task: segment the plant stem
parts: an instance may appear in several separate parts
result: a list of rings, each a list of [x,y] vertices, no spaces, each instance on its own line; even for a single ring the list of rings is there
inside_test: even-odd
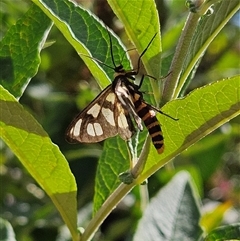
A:
[[[133,168],[131,171],[131,173],[133,177],[133,181],[132,183],[128,185],[121,183],[115,191],[111,194],[98,211],[95,216],[90,222],[86,229],[80,238],[80,241],[85,241],[90,240],[97,230],[102,223],[111,212],[117,205],[120,201],[120,200],[124,198],[128,192],[130,192],[132,188],[138,184],[140,183],[137,179],[138,176],[142,171],[145,165],[146,161],[147,154],[149,151],[150,139],[149,135],[144,145],[144,150],[141,154],[137,163]]]
[[[121,183],[115,191],[111,194],[98,211],[94,217],[90,222],[87,227],[85,231],[80,238],[80,241],[86,241],[91,240],[91,239],[99,227],[106,218],[116,206],[120,201],[127,193],[131,191],[131,190],[136,184],[134,181],[132,184],[128,185]]]
[[[193,36],[200,16],[198,14],[190,13],[189,14],[187,20],[180,38],[176,48],[175,54],[173,58],[169,72],[170,73],[168,77],[167,77],[165,81],[165,85],[163,91],[163,95],[162,99],[163,103],[164,104],[172,99],[173,99],[178,83],[182,70],[183,63],[187,53]]]

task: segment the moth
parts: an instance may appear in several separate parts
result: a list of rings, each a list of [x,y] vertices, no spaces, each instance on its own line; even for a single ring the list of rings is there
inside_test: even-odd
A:
[[[149,47],[156,35],[156,33],[139,58],[137,71],[132,70],[126,71],[122,65],[116,66],[112,56],[112,60],[114,65],[115,77],[112,83],[105,88],[92,102],[75,117],[67,129],[66,134],[66,138],[68,142],[94,143],[102,141],[110,137],[116,136],[117,134],[124,140],[129,140],[134,134],[137,128],[141,131],[143,130],[142,121],[143,121],[152,139],[153,144],[160,155],[164,149],[164,142],[161,128],[155,114],[156,111],[162,114],[167,115],[153,106],[144,101],[143,94],[140,90],[145,75],[142,76],[139,86],[134,83],[136,75],[138,74],[140,63],[140,59]],[[110,45],[112,40],[110,36]]]

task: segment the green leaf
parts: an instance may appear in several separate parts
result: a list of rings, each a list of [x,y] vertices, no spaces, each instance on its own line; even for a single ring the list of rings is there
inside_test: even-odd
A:
[[[233,0],[231,1],[221,1],[217,3],[213,6],[214,12],[210,16],[206,15],[202,16],[192,38],[190,46],[188,47],[189,51],[186,55],[182,71],[182,75],[180,79],[177,94],[181,89],[190,73],[204,53],[210,44],[212,42],[222,29],[233,16],[239,9],[240,5],[238,0]]]
[[[118,38],[112,31],[108,30],[98,18],[91,13],[80,6],[75,5],[73,2],[66,0],[59,1],[45,0],[33,0],[55,24],[70,43],[72,45],[88,67],[100,86],[102,88],[106,87],[113,79],[114,70],[100,63],[101,62],[109,66],[114,67],[111,56],[109,35],[108,31],[110,32],[113,48],[113,57],[116,65],[122,64],[126,69],[130,69],[130,61],[122,56],[127,56],[126,51]],[[92,56],[94,59],[85,56]]]
[[[0,241],[16,241],[15,234],[13,229],[10,223],[7,221],[1,218],[0,219]]]
[[[118,18],[122,21],[128,35],[133,42],[137,49],[139,53],[142,53],[148,44],[150,40],[157,32],[157,35],[151,45],[151,48],[143,55],[142,60],[146,69],[147,69],[148,74],[152,75],[156,78],[160,78],[161,55],[162,47],[161,49],[160,29],[159,18],[155,2],[154,0],[150,0],[146,1],[145,0],[133,1],[124,0],[120,1],[108,0],[108,2]]]
[[[162,115],[158,115],[162,128],[165,141],[165,149],[163,154],[157,155],[156,151],[152,145],[150,151],[144,172],[139,178],[139,182],[141,182],[151,175],[173,158],[202,138],[210,133],[214,130],[230,120],[240,114],[240,102],[239,98],[240,94],[240,76],[230,78],[220,81],[214,83],[195,90],[185,97],[185,98],[172,101],[167,104],[162,108],[163,112],[167,113],[174,117],[179,118],[179,121],[174,121]]]
[[[217,228],[214,230],[209,234],[207,236],[204,240],[205,241],[223,241],[230,240],[235,241],[240,240],[240,223],[235,223],[237,224],[228,225]]]
[[[94,207],[94,213],[98,210],[107,198],[116,188],[120,183],[119,174],[129,169],[130,165],[129,160],[132,158],[128,155],[128,151],[126,143],[119,137],[116,138],[111,138],[105,141],[104,145],[104,149],[99,161],[95,183]]]
[[[10,94],[0,85],[0,127],[1,137],[19,159],[24,166],[38,183],[46,192],[50,197],[62,216],[63,219],[72,233],[73,240],[77,240],[77,219],[76,190],[76,185],[74,177],[65,158],[64,157],[57,146],[53,144],[47,134],[33,117],[26,111],[22,107],[11,94]]]
[[[140,241],[156,241],[179,240],[183,240],[196,241],[202,233],[202,231],[199,225],[200,213],[198,202],[195,197],[195,192],[192,186],[190,176],[185,172],[180,172],[172,179],[170,183],[161,190],[159,192],[150,202],[144,213],[142,218],[139,223],[133,240]]]
[[[47,16],[40,11],[39,8],[33,5],[24,16],[14,25],[10,28],[0,43],[0,61],[1,65],[0,84],[7,89],[16,97],[20,97],[31,78],[36,74],[40,63],[40,57],[39,55],[47,35],[51,28],[51,22]]]

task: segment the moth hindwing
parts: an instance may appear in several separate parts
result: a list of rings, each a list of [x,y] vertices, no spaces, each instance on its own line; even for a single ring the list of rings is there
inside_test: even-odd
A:
[[[109,85],[72,121],[68,128],[66,132],[66,137],[69,142],[75,142],[90,143],[99,142],[107,138],[115,136],[118,134],[120,135],[122,139],[127,140],[131,138],[135,131],[131,118],[127,109],[123,107],[121,103],[118,99],[113,89],[113,85]]]

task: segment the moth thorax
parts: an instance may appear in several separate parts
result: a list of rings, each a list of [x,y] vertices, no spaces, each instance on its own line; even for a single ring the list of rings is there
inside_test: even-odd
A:
[[[126,96],[124,97],[128,98],[130,94],[129,91],[126,86],[122,85],[120,86],[118,86],[117,90],[116,88],[116,92],[117,96],[121,96],[119,97]]]
[[[121,72],[115,72],[114,74],[114,78],[119,77],[117,76],[121,76],[125,77],[126,73],[126,72],[123,68]]]

